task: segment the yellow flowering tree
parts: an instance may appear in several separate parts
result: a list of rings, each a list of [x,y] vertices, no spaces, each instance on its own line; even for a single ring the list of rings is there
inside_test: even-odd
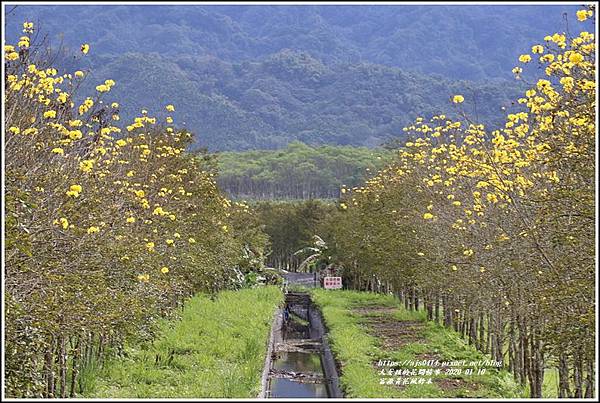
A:
[[[187,297],[199,291],[212,292],[241,285],[241,266],[247,267],[247,249],[253,249],[259,258],[252,263],[254,268],[261,266],[266,239],[256,228],[249,228],[252,212],[231,202],[221,194],[215,183],[216,172],[210,156],[185,152],[193,135],[175,126],[171,114],[176,108],[169,104],[156,117],[143,110],[130,124],[120,124],[119,105],[109,100],[110,92],[117,83],[109,79],[97,85],[96,92],[76,104],[76,92],[85,76],[84,72],[60,73],[47,62],[49,55],[41,54],[33,39],[34,25],[26,21],[23,36],[17,45],[5,45],[5,101],[6,245],[6,363],[7,395],[14,397],[75,397],[78,391],[78,375],[83,366],[122,348],[125,337],[152,338],[155,320],[172,312]],[[85,57],[91,47],[83,44],[80,57]]]
[[[529,385],[529,396],[541,398],[545,367],[557,367],[559,375],[559,397],[592,397],[594,386],[594,261],[596,98],[595,35],[583,31],[576,38],[562,32],[547,36],[528,53],[518,57],[520,65],[513,69],[516,78],[526,82],[530,71],[539,67],[543,75],[534,81],[507,116],[504,126],[490,130],[470,119],[461,109],[464,97],[458,94],[451,99],[463,119],[452,121],[442,114],[429,120],[420,118],[404,130],[410,140],[399,150],[397,160],[363,185],[342,194],[339,213],[331,221],[334,240],[327,243],[337,245],[337,259],[354,287],[376,291],[394,290],[413,310],[424,306],[429,318],[454,328],[472,343],[505,365],[523,385]],[[577,12],[578,21],[591,17],[592,8]]]

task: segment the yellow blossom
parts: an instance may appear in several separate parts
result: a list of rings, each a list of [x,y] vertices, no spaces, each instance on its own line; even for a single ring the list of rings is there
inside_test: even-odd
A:
[[[574,52],[569,55],[569,61],[574,64],[578,64],[582,62],[583,61],[583,57],[580,53]]]
[[[78,197],[81,192],[82,192],[82,188],[80,185],[74,184],[75,185],[71,185],[68,192],[67,191],[67,195],[75,197]]]
[[[585,10],[578,10],[576,13],[577,19],[580,21],[585,21],[588,17],[592,15],[593,14],[589,11]]]
[[[82,160],[79,165],[81,170],[84,172],[88,173],[91,172],[92,169],[94,165],[95,160]]]
[[[453,98],[453,102],[458,104],[459,103],[465,102],[464,101],[464,97],[461,95],[455,95]]]
[[[51,110],[44,112],[43,115],[44,118],[55,118],[56,116],[56,111],[52,110]]]
[[[71,140],[77,140],[82,138],[83,137],[83,133],[79,130],[72,130],[68,132],[68,135]]]
[[[68,94],[64,92],[61,92],[57,98],[57,100],[58,102],[63,104],[67,102],[68,98]]]
[[[493,193],[488,193],[486,197],[487,201],[493,203],[497,203],[498,201],[498,197]]]
[[[531,61],[531,56],[528,54],[524,54],[519,56],[519,61],[523,63],[527,63]]]

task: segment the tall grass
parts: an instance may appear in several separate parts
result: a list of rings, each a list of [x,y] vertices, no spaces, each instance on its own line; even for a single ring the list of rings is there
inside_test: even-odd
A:
[[[260,380],[266,354],[268,338],[275,309],[284,300],[281,291],[276,287],[259,288],[220,292],[214,301],[205,295],[197,295],[186,303],[179,321],[164,321],[161,325],[160,336],[150,345],[129,346],[126,350],[126,357],[110,361],[99,370],[86,374],[90,384],[86,391],[86,397],[122,398],[149,398],[254,397],[260,392]]]

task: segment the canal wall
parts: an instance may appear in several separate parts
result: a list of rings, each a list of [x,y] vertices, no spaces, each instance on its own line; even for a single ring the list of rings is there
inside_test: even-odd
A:
[[[327,398],[342,398],[343,394],[340,387],[336,364],[328,342],[327,332],[321,312],[312,302],[308,293],[301,293],[291,292],[286,294],[285,299],[286,303],[285,308],[277,310],[273,319],[266,359],[261,381],[261,389],[258,398],[267,398],[272,397],[273,380],[284,378],[299,383],[316,383],[324,385],[327,390]],[[283,371],[274,364],[279,358],[280,354],[299,353],[301,357],[306,357],[306,354],[317,354],[320,359],[321,374],[292,370]],[[298,397],[298,395],[283,396],[280,389],[278,397]],[[294,362],[289,361],[290,354],[285,364],[294,366]],[[301,397],[324,397],[324,395],[316,396],[305,396]],[[302,363],[298,361],[298,367],[302,368]],[[284,320],[284,316],[288,316],[288,320]],[[287,310],[288,314],[283,313]]]

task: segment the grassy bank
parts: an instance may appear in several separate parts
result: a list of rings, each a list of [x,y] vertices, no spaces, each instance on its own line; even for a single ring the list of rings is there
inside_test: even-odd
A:
[[[256,397],[260,389],[260,379],[263,368],[271,324],[275,309],[283,300],[282,292],[276,287],[260,288],[221,292],[213,302],[207,295],[198,295],[188,301],[183,310],[181,320],[162,323],[160,335],[152,344],[127,348],[127,358],[114,359],[86,376],[89,386],[85,397],[122,398],[160,398],[241,397]]]
[[[323,312],[332,349],[341,366],[340,382],[347,397],[362,398],[388,397],[406,398],[429,397],[520,397],[524,393],[515,384],[508,372],[486,367],[486,372],[480,375],[446,374],[431,377],[433,382],[429,384],[389,385],[380,383],[381,379],[391,377],[378,375],[381,368],[374,365],[380,360],[389,360],[401,362],[405,360],[428,360],[451,361],[466,360],[466,362],[484,360],[488,358],[471,346],[462,341],[458,334],[426,320],[423,312],[407,312],[393,296],[362,292],[322,290],[313,290],[313,299]],[[426,369],[426,366],[398,365],[402,369]]]

